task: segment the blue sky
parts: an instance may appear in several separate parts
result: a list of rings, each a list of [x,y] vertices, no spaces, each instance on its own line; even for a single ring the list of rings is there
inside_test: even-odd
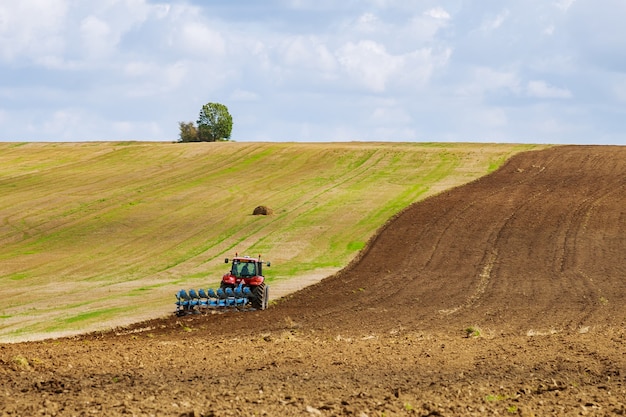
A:
[[[211,101],[227,105],[233,117],[233,141],[441,141],[626,144],[626,4],[625,0],[249,0],[98,0],[0,0],[0,141],[177,140],[179,121],[195,121],[202,105]]]

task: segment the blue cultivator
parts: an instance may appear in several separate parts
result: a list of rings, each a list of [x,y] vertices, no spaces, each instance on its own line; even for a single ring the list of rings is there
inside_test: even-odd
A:
[[[209,309],[227,308],[240,309],[242,310],[247,308],[251,302],[253,295],[249,287],[244,287],[241,283],[237,287],[233,288],[228,287],[215,290],[209,287],[206,292],[203,288],[197,291],[191,288],[188,292],[183,289],[179,290],[176,294],[176,315],[181,316],[189,314],[198,314]]]

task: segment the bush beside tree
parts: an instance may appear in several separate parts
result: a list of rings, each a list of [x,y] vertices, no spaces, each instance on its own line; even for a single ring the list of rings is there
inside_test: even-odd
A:
[[[179,122],[179,128],[180,132],[179,137],[179,142],[199,142],[198,136],[198,132],[194,122]]]

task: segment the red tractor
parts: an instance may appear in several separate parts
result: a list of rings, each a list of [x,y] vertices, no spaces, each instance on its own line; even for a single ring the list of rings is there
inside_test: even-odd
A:
[[[229,273],[223,275],[220,288],[225,291],[230,288],[234,290],[238,289],[249,295],[248,299],[252,307],[258,310],[263,310],[267,308],[269,295],[269,287],[265,282],[262,269],[264,264],[270,267],[271,263],[262,261],[260,256],[257,258],[252,258],[248,256],[238,256],[237,253],[231,261],[231,268]],[[225,263],[229,263],[229,259],[225,258]]]

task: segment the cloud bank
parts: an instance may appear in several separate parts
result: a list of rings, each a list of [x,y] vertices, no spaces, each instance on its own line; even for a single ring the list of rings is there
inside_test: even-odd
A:
[[[202,105],[210,101],[226,104],[234,118],[233,139],[239,141],[461,141],[626,144],[624,124],[626,109],[626,31],[620,17],[626,15],[626,3],[620,0],[601,0],[593,3],[580,0],[514,0],[504,3],[494,0],[372,0],[336,2],[331,0],[193,1],[103,0],[95,3],[76,0],[24,0],[0,3],[0,141],[177,140],[179,121],[195,121]]]

